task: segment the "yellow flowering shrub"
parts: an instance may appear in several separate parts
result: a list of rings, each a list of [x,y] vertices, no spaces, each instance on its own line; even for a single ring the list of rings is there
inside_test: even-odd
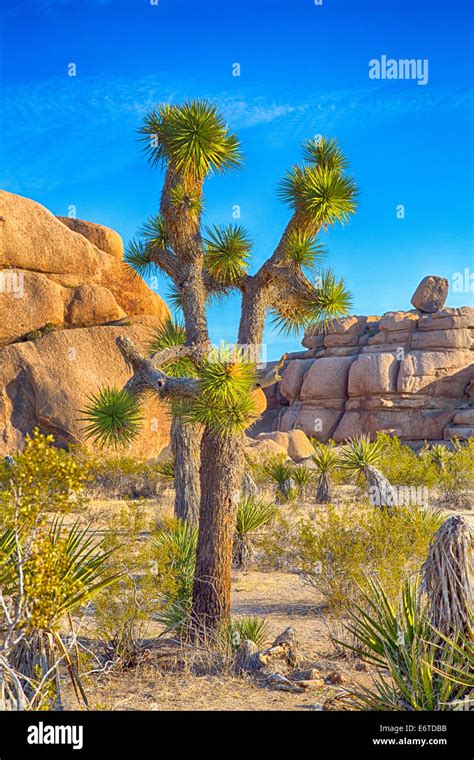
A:
[[[54,446],[54,436],[41,434],[37,427],[31,436],[27,436],[24,450],[14,456],[14,464],[9,466],[4,464],[0,472],[0,506],[3,522],[16,511],[19,520],[33,521],[41,514],[49,511],[62,512],[81,505],[84,501],[84,485],[87,479],[87,473],[84,467],[67,452]]]

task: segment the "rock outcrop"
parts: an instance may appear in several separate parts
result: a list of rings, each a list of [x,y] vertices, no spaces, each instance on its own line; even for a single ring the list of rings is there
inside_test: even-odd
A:
[[[441,308],[432,314],[419,311],[389,312],[380,317],[355,316],[335,321],[324,334],[316,327],[305,335],[303,345],[309,350],[288,361],[282,373],[282,382],[268,390],[268,410],[252,432],[302,430],[309,436],[326,442],[331,437],[338,443],[361,433],[369,433],[373,438],[378,430],[393,434],[406,441],[440,440],[457,437],[462,439],[474,435],[474,374],[473,351],[474,308]]]
[[[0,191],[0,455],[21,448],[25,435],[37,425],[44,431],[53,433],[58,441],[64,443],[77,442],[83,439],[80,410],[84,408],[88,396],[104,386],[122,387],[131,373],[115,343],[118,334],[128,335],[144,350],[154,327],[169,315],[166,305],[140,278],[134,276],[123,261],[123,245],[119,235],[107,227],[75,219],[57,218],[41,205],[29,199]],[[145,405],[143,432],[127,453],[145,457],[154,456],[167,444],[169,433],[169,416],[164,408],[150,399]]]

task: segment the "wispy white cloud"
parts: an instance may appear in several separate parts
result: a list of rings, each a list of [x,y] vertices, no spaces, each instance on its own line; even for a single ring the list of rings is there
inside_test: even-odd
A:
[[[137,154],[123,148],[138,125],[143,114],[159,102],[177,102],[190,92],[200,93],[199,81],[173,86],[153,76],[131,79],[115,77],[82,79],[79,70],[76,78],[67,76],[31,85],[5,87],[2,92],[4,165],[7,169],[6,178],[11,189],[21,192],[24,184],[41,186],[44,181],[45,156],[48,156],[48,185],[56,184],[66,165],[69,172],[92,178],[99,176],[106,162],[109,169],[120,168],[135,160]],[[237,130],[254,130],[274,122],[278,125],[277,133],[307,129],[306,125],[316,123],[324,130],[332,129],[348,118],[360,125],[369,120],[389,118],[393,114],[432,109],[455,109],[467,104],[473,98],[468,89],[394,90],[383,86],[313,93],[299,99],[297,95],[278,100],[249,89],[245,98],[222,91],[202,93],[217,102],[230,126]],[[70,0],[53,0],[64,3]]]

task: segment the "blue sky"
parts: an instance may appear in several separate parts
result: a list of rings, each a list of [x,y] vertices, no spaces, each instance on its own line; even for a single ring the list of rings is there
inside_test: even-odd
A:
[[[237,2],[202,0],[122,0],[3,0],[1,14],[2,119],[0,123],[0,187],[33,198],[57,214],[66,214],[72,204],[80,217],[116,228],[126,241],[158,206],[162,177],[145,163],[134,134],[145,112],[160,102],[205,97],[217,102],[231,128],[239,134],[245,156],[245,169],[207,181],[205,222],[230,223],[233,205],[241,205],[241,221],[254,241],[255,267],[272,252],[290,213],[276,194],[279,179],[300,157],[301,141],[316,134],[336,135],[347,155],[360,190],[359,210],[347,226],[332,229],[322,237],[328,249],[327,263],[343,276],[354,297],[354,313],[371,314],[410,307],[411,294],[424,274],[440,274],[449,278],[466,268],[473,272],[473,203],[472,6],[471,2],[423,0],[324,0],[319,7],[311,0],[241,0]],[[368,61],[383,54],[393,58],[429,59],[429,82],[423,87],[413,80],[370,80]],[[210,312],[211,335],[215,341],[235,339],[239,303],[236,296]],[[265,338],[270,359],[278,356],[283,348],[298,349],[301,338],[284,339],[267,327]],[[473,294],[451,291],[448,305],[472,304]],[[68,63],[76,63],[77,77],[67,77]],[[232,77],[232,63],[240,63],[241,77]],[[405,205],[405,219],[397,219],[398,204]],[[157,290],[166,296],[166,285],[160,282]]]

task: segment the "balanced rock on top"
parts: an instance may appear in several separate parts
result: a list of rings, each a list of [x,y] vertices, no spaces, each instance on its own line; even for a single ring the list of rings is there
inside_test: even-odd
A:
[[[447,279],[439,276],[429,275],[422,279],[415,291],[412,297],[411,302],[413,306],[423,312],[428,313],[434,313],[443,308],[447,299],[449,286]]]

